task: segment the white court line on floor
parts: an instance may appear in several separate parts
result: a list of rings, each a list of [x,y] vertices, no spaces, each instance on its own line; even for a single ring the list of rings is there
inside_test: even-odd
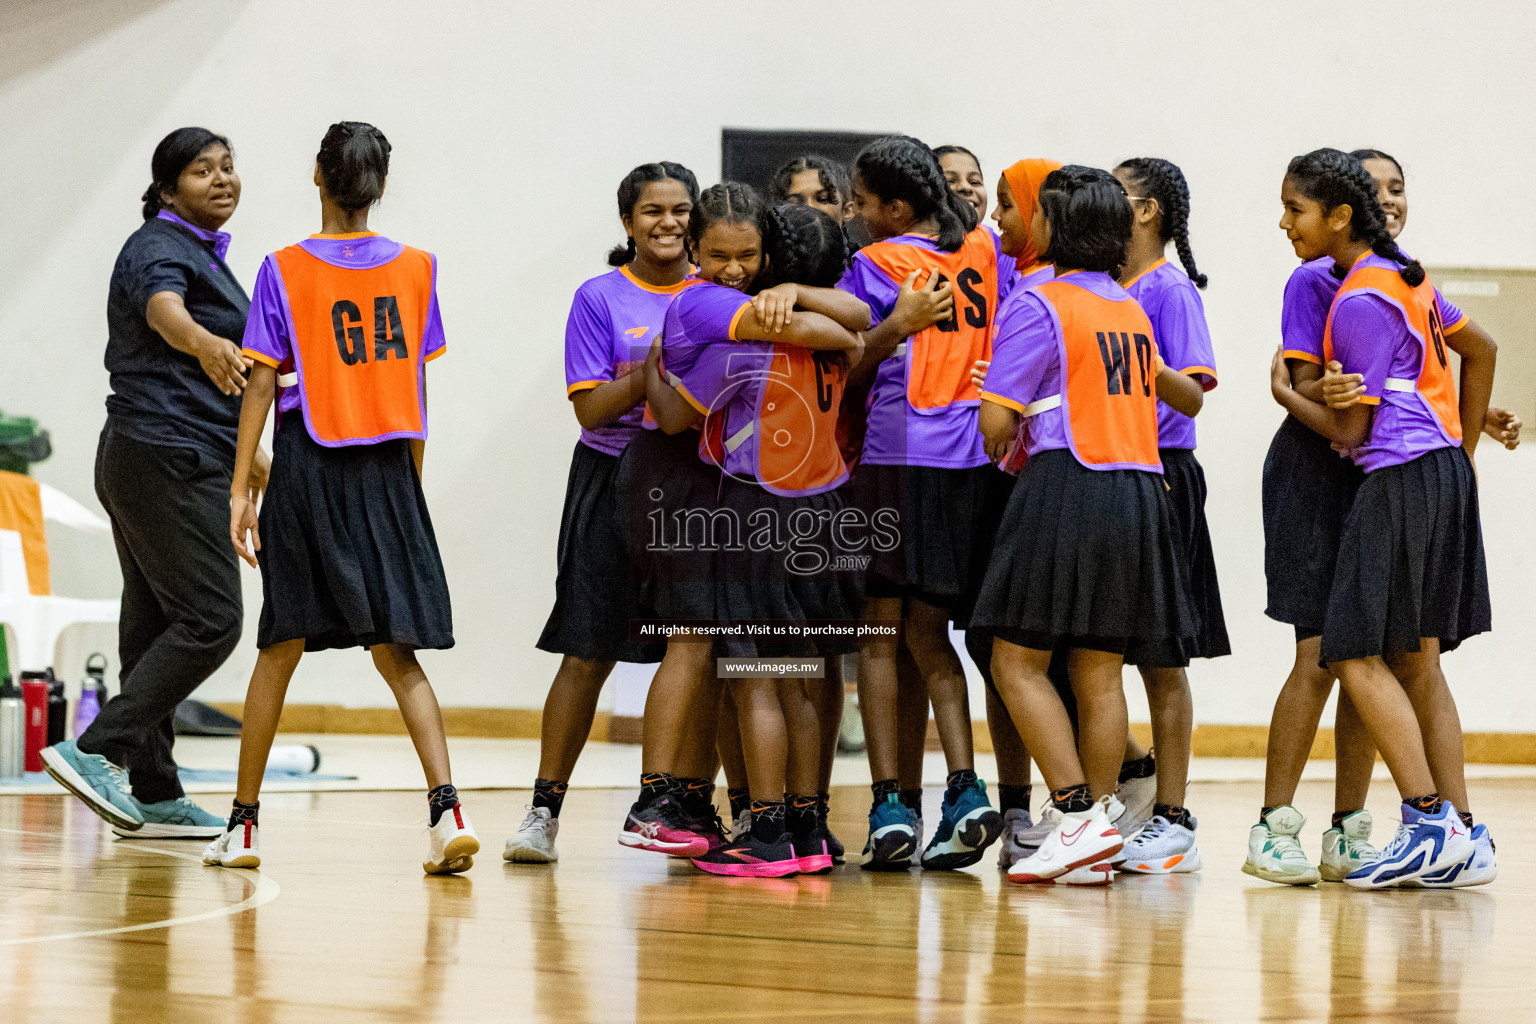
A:
[[[272,902],[281,894],[281,887],[275,880],[260,873],[249,875],[249,869],[225,868],[218,870],[233,873],[245,883],[254,879],[255,885],[250,895],[239,903],[196,914],[170,918],[159,921],[76,932],[5,939],[0,939],[0,946],[61,941],[153,930],[238,914]],[[200,855],[193,855],[127,842],[117,842],[114,848],[126,848],[186,860],[204,866]],[[59,838],[50,833],[4,828],[0,828],[3,833]]]

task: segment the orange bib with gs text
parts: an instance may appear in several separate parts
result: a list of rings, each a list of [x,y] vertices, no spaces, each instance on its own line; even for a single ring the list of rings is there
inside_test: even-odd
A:
[[[1416,380],[1387,377],[1386,390],[1414,392],[1435,416],[1449,439],[1460,443],[1463,437],[1455,379],[1450,368],[1435,289],[1427,277],[1416,287],[1409,286],[1395,270],[1374,266],[1364,266],[1353,269],[1341,286],[1330,309],[1323,339],[1323,356],[1325,364],[1333,360],[1333,311],[1343,297],[1353,291],[1368,290],[1379,293],[1401,310],[1410,333],[1417,341],[1421,350],[1420,367]]]
[[[1155,384],[1156,348],[1149,319],[1134,298],[1108,299],[1075,284],[1069,275],[1036,286],[1034,290],[1048,303],[1060,328],[1060,357],[1065,386],[1062,398],[1067,439],[1078,462],[1091,469],[1137,469],[1161,472]]]
[[[286,294],[293,331],[293,348],[307,425],[316,442],[331,446],[372,442],[401,437],[423,439],[427,435],[423,401],[423,338],[433,285],[433,262],[430,253],[406,246],[392,261],[371,269],[335,267],[295,245],[273,253]]]
[[[950,282],[954,289],[954,316],[907,338],[907,398],[912,408],[920,414],[938,414],[955,404],[977,405],[980,393],[970,376],[974,361],[991,357],[991,331],[998,295],[996,238],[982,226],[971,231],[954,254],[905,244],[881,241],[859,250],[899,285],[914,270],[920,274],[914,286],[925,287],[929,270],[938,272],[941,282]]]

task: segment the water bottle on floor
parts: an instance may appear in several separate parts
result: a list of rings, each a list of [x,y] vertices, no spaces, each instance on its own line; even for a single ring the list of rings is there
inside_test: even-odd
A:
[[[86,675],[81,684],[81,694],[78,701],[75,715],[73,736],[77,739],[86,731],[100,711],[107,698],[105,678],[107,663],[106,656],[96,652],[86,661]]]
[[[68,707],[64,682],[56,678],[51,668],[47,670],[48,696],[47,745],[51,746],[65,740],[67,736]]]
[[[23,775],[25,751],[25,713],[22,692],[7,675],[0,685],[0,778],[19,778]]]

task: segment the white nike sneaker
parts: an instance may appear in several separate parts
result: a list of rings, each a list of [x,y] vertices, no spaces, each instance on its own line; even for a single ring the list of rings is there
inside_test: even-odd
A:
[[[214,840],[206,847],[202,858],[205,865],[239,868],[258,868],[261,862],[259,847],[259,828],[254,822],[248,821]]]
[[[1308,860],[1297,838],[1306,820],[1292,805],[1282,805],[1271,810],[1262,821],[1250,828],[1247,857],[1242,867],[1243,872],[1266,881],[1290,885],[1311,885],[1320,882],[1319,872]]]
[[[1106,860],[1076,868],[1052,879],[1053,884],[1080,886],[1107,886],[1112,882],[1116,874],[1114,867]]]
[[[1123,807],[1121,814],[1112,823],[1125,838],[1131,836],[1151,818],[1156,799],[1157,781],[1155,775],[1145,778],[1128,780],[1119,784],[1113,796]]]
[[[1474,851],[1467,859],[1445,870],[1407,882],[1406,887],[1439,888],[1459,888],[1487,884],[1495,880],[1498,872],[1496,860],[1495,846],[1485,825],[1479,824],[1472,829],[1471,836],[1474,843]]]
[[[1058,825],[1033,854],[1018,861],[1007,872],[1008,880],[1025,884],[1051,880],[1074,869],[1106,860],[1121,849],[1124,840],[1111,822],[1123,810],[1113,796],[1105,796],[1096,801],[1088,811],[1063,813]]]
[[[516,863],[551,863],[559,860],[555,842],[559,827],[559,822],[546,807],[531,807],[515,835],[505,842],[503,857],[504,861]]]
[[[1345,817],[1341,828],[1330,828],[1323,836],[1322,856],[1319,868],[1321,879],[1338,883],[1366,863],[1375,859],[1379,852],[1368,841],[1372,831],[1373,821],[1369,811],[1361,809]]]
[[[1393,838],[1374,860],[1367,862],[1344,879],[1345,884],[1358,889],[1377,889],[1403,885],[1425,876],[1438,876],[1461,864],[1476,853],[1476,844],[1450,801],[1443,801],[1440,810],[1434,815],[1407,803],[1402,805],[1402,820]]]
[[[1202,863],[1196,840],[1194,828],[1172,823],[1160,815],[1154,817],[1123,846],[1117,866],[1123,871],[1144,874],[1168,874],[1201,871]],[[1191,827],[1197,824],[1192,816],[1189,820]]]
[[[732,841],[740,841],[751,831],[752,819],[750,808],[745,808],[733,820]]]
[[[1030,833],[1034,826],[1030,813],[1027,809],[1013,808],[1004,812],[1002,834],[998,842],[999,850],[999,868],[1005,871],[1018,861],[1029,855],[1038,844],[1038,838],[1026,847],[1019,839]]]
[[[467,814],[461,805],[457,804],[441,815],[437,824],[429,829],[430,849],[429,859],[423,862],[423,869],[428,874],[451,874],[468,870],[473,864],[473,855],[479,852],[480,843]]]

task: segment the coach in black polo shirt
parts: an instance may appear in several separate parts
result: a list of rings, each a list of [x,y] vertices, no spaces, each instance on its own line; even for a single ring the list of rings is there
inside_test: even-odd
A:
[[[125,836],[218,837],[224,823],[183,796],[172,754],[174,710],[233,652],[243,628],[241,585],[229,531],[229,499],[242,390],[248,368],[239,351],[250,300],[223,260],[231,237],[220,229],[237,208],[241,189],[228,139],[201,128],[181,128],[162,140],[152,158],[153,181],[144,196],[144,224],[129,237],[118,256],[109,287],[106,362],[112,385],[95,470],[97,494],[111,521],[123,578],[120,629],[121,690],[82,736],[44,752],[49,771]],[[261,453],[248,485],[257,495],[265,488],[268,459]]]

